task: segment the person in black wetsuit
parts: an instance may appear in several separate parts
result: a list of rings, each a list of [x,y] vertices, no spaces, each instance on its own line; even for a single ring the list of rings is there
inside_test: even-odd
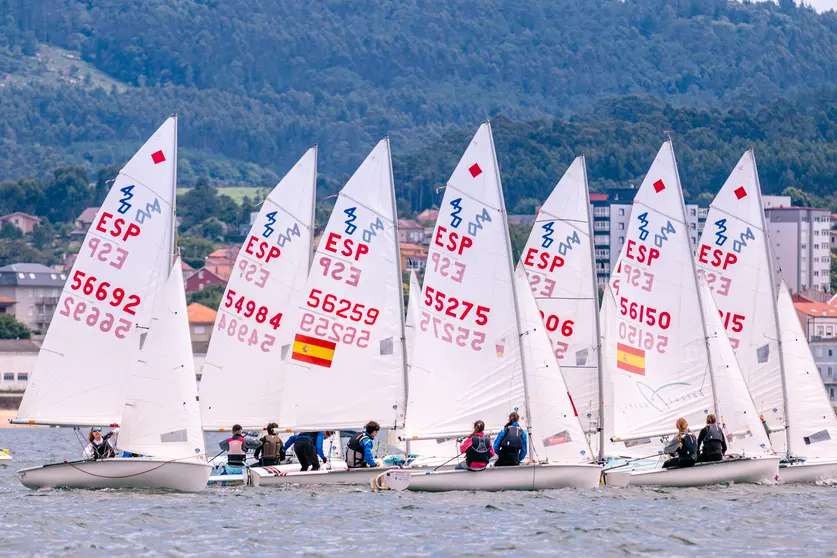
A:
[[[694,435],[688,432],[688,424],[685,418],[680,417],[677,421],[676,425],[678,430],[677,439],[677,443],[672,452],[675,456],[667,460],[663,465],[664,468],[681,467],[689,467],[694,465],[697,459],[697,442]]]
[[[285,444],[284,449],[287,450],[292,446],[295,454],[301,466],[301,471],[306,471],[310,468],[313,472],[319,470],[321,458],[324,464],[327,460],[324,454],[323,443],[325,439],[331,436],[331,432],[301,432],[293,436],[289,437]]]
[[[709,414],[706,420],[706,425],[700,432],[697,440],[699,451],[698,462],[712,462],[721,461],[727,449],[726,439],[722,429],[717,423],[715,415]]]

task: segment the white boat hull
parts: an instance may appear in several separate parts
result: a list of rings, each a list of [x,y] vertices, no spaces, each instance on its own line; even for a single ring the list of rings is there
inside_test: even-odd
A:
[[[605,484],[609,486],[656,486],[689,487],[712,485],[724,483],[749,483],[772,482],[778,478],[779,456],[750,459],[737,459],[708,463],[699,463],[691,467],[666,469],[660,468],[649,469],[604,471]]]
[[[382,467],[370,468],[348,469],[345,465],[341,468],[327,469],[321,468],[317,471],[311,471],[301,472],[298,464],[273,467],[252,467],[247,470],[249,484],[253,486],[268,486],[293,484],[308,485],[369,485],[371,479],[387,469]]]
[[[779,465],[779,481],[786,483],[803,483],[820,482],[832,480],[837,480],[837,461],[807,461],[802,463],[786,464]]]
[[[175,461],[151,458],[113,458],[98,461],[88,460],[51,464],[19,470],[18,474],[23,485],[31,489],[54,487],[79,488],[121,488],[168,489],[186,492],[198,492],[205,487],[211,473],[211,465],[193,461]]]
[[[593,488],[599,485],[601,473],[601,466],[593,464],[536,464],[505,467],[489,467],[481,471],[456,470],[440,471],[412,472],[408,469],[388,471],[376,479],[377,487],[383,489],[438,492],[463,490],[474,491],[525,491],[567,488]]]

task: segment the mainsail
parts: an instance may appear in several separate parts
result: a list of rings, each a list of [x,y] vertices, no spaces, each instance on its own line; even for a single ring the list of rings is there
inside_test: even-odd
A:
[[[557,359],[565,376],[570,395],[582,424],[588,433],[595,433],[602,425],[599,360],[598,288],[594,267],[592,228],[584,157],[580,156],[574,160],[540,210],[517,267],[524,269],[542,316]]]
[[[118,441],[119,449],[143,455],[180,460],[206,460],[194,367],[181,264],[179,257],[173,267],[167,280],[163,280],[164,289],[154,306],[149,332],[126,383],[126,399]]]
[[[409,296],[405,321],[405,335],[408,367],[411,360],[415,337],[415,329],[419,320],[419,299],[421,296],[421,291],[415,271],[410,271]]]
[[[613,380],[614,402],[614,437],[632,444],[642,444],[653,452],[652,438],[675,432],[675,421],[684,416],[693,427],[703,424],[705,415],[714,410],[710,364],[688,228],[672,147],[669,140],[660,149],[635,198],[625,243],[613,283],[616,311],[615,331],[606,339],[608,373]]]
[[[295,328],[296,308],[307,279],[311,254],[314,206],[317,170],[317,149],[311,148],[268,195],[238,254],[220,306],[202,372],[201,387],[201,412],[206,430],[228,429],[237,422],[247,428],[263,428],[270,420],[285,425],[294,422],[283,401],[283,375],[286,364],[281,360],[280,348],[291,343]]]
[[[357,429],[371,419],[385,425],[402,425],[404,414],[405,347],[403,294],[389,140],[383,140],[374,149],[340,192],[315,254],[296,320],[292,325],[295,335],[282,350],[284,358],[290,363],[286,372],[287,384],[295,405],[293,425],[299,429]]]
[[[697,265],[704,273],[720,315],[756,406],[769,428],[776,433],[770,437],[776,450],[784,449],[786,438],[784,427],[787,422],[783,391],[780,340],[775,311],[775,289],[760,190],[753,151],[748,151],[742,157],[711,204],[697,254]]]
[[[793,419],[789,427],[788,433],[794,453],[809,460],[819,458],[837,459],[837,419],[829,401],[817,366],[812,356],[786,284],[783,280],[779,290],[778,303],[779,326],[782,336],[782,347],[788,392],[788,405]]]
[[[171,269],[174,227],[173,208],[175,197],[177,151],[177,119],[174,115],[162,125],[120,172],[86,235],[64,288],[16,418],[13,422],[80,426],[116,424],[120,421],[125,400],[123,391],[126,377],[135,359],[141,337],[149,325],[151,311]]]

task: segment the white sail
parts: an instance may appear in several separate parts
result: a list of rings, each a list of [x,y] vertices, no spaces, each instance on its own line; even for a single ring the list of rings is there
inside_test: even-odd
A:
[[[282,352],[291,364],[287,370],[287,379],[295,405],[293,425],[299,429],[341,429],[358,428],[371,419],[385,425],[403,424],[405,363],[403,291],[400,266],[389,141],[384,139],[374,149],[340,192],[317,249],[294,327],[295,337]]]
[[[118,441],[118,449],[157,458],[206,461],[205,449],[197,391],[181,264],[178,258],[171,271],[160,297],[155,304],[149,332],[126,384],[126,399]]]
[[[421,291],[415,271],[410,271],[409,296],[406,316],[405,321],[405,332],[408,366],[411,362],[412,352],[415,340],[415,329],[419,321],[419,299],[421,296]]]
[[[657,155],[636,196],[620,261],[613,283],[616,311],[615,335],[609,335],[605,341],[607,372],[613,380],[614,402],[614,436],[633,445],[643,445],[642,453],[653,454],[661,434],[675,432],[675,421],[684,416],[693,427],[702,425],[706,414],[714,411],[712,386],[689,233],[671,143],[666,141]]]
[[[249,429],[264,428],[268,422],[276,421],[283,425],[293,421],[282,405],[284,383],[283,378],[285,364],[281,358],[281,347],[291,343],[296,324],[295,318],[298,301],[307,281],[312,245],[313,216],[317,173],[317,149],[311,148],[268,195],[238,254],[217,315],[213,333],[202,370],[201,389],[201,412],[206,430],[230,429],[233,424],[238,423]]]
[[[779,290],[778,305],[779,324],[782,335],[782,349],[784,353],[784,364],[787,381],[789,414],[792,418],[788,433],[794,453],[800,457],[808,459],[824,458],[833,459],[837,458],[837,419],[829,401],[817,366],[812,356],[786,284],[783,280]]]
[[[176,117],[170,117],[151,137],[120,172],[87,233],[64,288],[15,422],[67,425],[103,425],[119,423],[124,403],[123,389],[127,373],[139,347],[140,336],[146,329],[155,300],[172,264],[173,206],[175,196],[176,142]]]
[[[420,302],[420,314],[410,371],[407,436],[434,437],[454,436],[472,432],[475,420],[483,420],[488,431],[501,430],[512,410],[525,414],[524,391],[513,279],[509,263],[511,258],[498,170],[489,126],[486,122],[480,127],[448,182],[430,246]]]
[[[531,435],[531,447],[530,456],[538,461],[571,463],[590,462],[594,457],[569,396],[563,396],[567,391],[567,386],[555,355],[554,349],[523,268],[518,267],[516,280],[522,340],[524,379],[529,397],[529,415],[525,419]]]
[[[714,303],[710,286],[702,271],[699,275],[700,294],[703,298],[703,305],[710,359],[713,367],[714,391],[718,407],[716,419],[726,434],[728,441],[728,452],[752,456],[761,456],[773,454],[769,438],[761,423],[760,417],[748,390],[740,367],[728,338],[722,320]],[[691,429],[696,430],[704,425],[690,422]]]
[[[696,258],[698,267],[703,270],[738,360],[757,408],[771,429],[779,431],[771,437],[775,449],[780,450],[785,446],[785,415],[778,328],[775,315],[770,255],[765,237],[766,229],[753,153],[749,150],[742,157],[711,204]]]
[[[541,313],[556,356],[563,372],[575,408],[587,432],[595,432],[600,423],[600,406],[598,357],[599,335],[597,323],[598,311],[598,292],[594,267],[589,206],[589,198],[583,155],[575,159],[541,208],[517,266],[524,268]]]

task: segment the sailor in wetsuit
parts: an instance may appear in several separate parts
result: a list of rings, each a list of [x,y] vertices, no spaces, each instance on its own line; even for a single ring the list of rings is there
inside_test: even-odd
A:
[[[706,425],[700,432],[697,440],[699,451],[698,462],[710,462],[721,461],[727,449],[726,439],[722,429],[717,423],[715,415],[709,414],[706,419]]]
[[[115,429],[103,436],[101,427],[92,427],[88,437],[88,444],[85,449],[84,453],[86,458],[91,458],[96,460],[114,457],[114,449],[108,441],[114,434],[118,432],[118,429]]]
[[[243,436],[243,430],[241,425],[237,424],[232,427],[233,436],[219,442],[219,447],[223,450],[227,452],[227,464],[231,467],[243,467],[246,463],[246,459],[248,450],[255,450],[261,446],[261,442],[253,438]]]
[[[330,437],[331,432],[301,432],[288,439],[284,446],[285,451],[293,446],[294,452],[301,466],[301,471],[307,471],[310,467],[314,472],[320,469],[320,461],[317,456],[325,463],[327,460],[324,454],[323,445],[325,438]]]
[[[495,466],[514,466],[518,465],[525,459],[528,452],[528,440],[527,433],[522,428],[519,423],[520,418],[518,413],[513,412],[509,415],[509,419],[503,430],[498,435],[493,445],[493,448],[498,457],[495,462]]]
[[[678,430],[677,440],[665,448],[666,452],[675,454],[673,458],[667,460],[663,465],[664,468],[681,467],[689,467],[694,465],[696,461],[697,445],[694,435],[688,432],[688,424],[685,418],[680,417],[675,424]]]

